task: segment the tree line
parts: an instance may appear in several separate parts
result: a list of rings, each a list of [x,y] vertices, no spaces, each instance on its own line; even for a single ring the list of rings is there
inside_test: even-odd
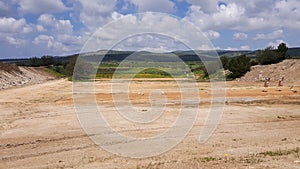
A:
[[[290,57],[287,55],[288,48],[285,43],[280,43],[277,48],[272,47],[272,46],[268,47],[263,50],[258,50],[255,55],[257,56],[253,59],[250,58],[245,55],[243,55],[236,57],[231,58],[226,56],[224,56],[220,57],[224,70],[229,70],[230,74],[227,75],[227,79],[234,79],[242,77],[245,74],[249,71],[250,71],[251,66],[258,65],[262,65],[275,64],[280,62]]]

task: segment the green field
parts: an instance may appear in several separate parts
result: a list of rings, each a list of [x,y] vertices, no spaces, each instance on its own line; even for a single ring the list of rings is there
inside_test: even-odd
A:
[[[197,77],[203,79],[205,75],[204,70],[204,64],[201,62],[172,62],[133,62],[127,61],[129,62],[121,62],[123,63],[115,62],[103,62],[99,65],[97,73],[96,78],[100,79],[115,78],[178,78]]]

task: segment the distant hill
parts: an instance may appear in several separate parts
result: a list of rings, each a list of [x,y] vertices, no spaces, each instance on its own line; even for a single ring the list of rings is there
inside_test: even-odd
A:
[[[207,61],[211,60],[216,57],[223,56],[234,57],[239,56],[244,54],[249,57],[254,58],[257,51],[245,50],[216,50],[218,51],[211,50],[207,50],[185,51],[177,51],[162,53],[157,53],[146,51],[141,51],[137,52],[133,51],[118,51],[110,50],[112,51],[102,50],[98,50],[100,51],[79,54],[75,54],[66,56],[54,56],[56,60],[63,61],[61,62],[67,61],[72,57],[81,55],[89,59],[94,61],[99,60],[99,56],[105,55],[102,61],[121,61],[133,54],[135,55],[131,59],[142,61],[150,61],[152,60],[165,62],[174,61],[173,55],[176,55],[184,61]],[[296,47],[292,48],[289,48],[288,53],[292,58],[300,58],[300,47]],[[30,59],[26,58],[24,59],[6,59],[0,60],[0,62],[14,63],[25,62]],[[200,60],[199,58],[200,55]]]
[[[288,53],[292,58],[300,58],[300,47],[296,47],[298,48],[289,48]]]

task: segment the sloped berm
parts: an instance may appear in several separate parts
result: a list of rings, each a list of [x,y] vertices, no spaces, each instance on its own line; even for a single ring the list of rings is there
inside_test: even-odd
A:
[[[266,65],[258,65],[251,67],[251,71],[247,73],[241,78],[238,80],[242,81],[249,82],[263,81],[265,77],[267,77],[271,78],[271,81],[278,81],[280,77],[284,77],[284,81],[287,82],[295,83],[299,84],[300,82],[300,59],[288,59],[276,64]]]
[[[0,62],[0,90],[6,89],[19,86],[26,85],[42,83],[49,80],[54,80],[56,77],[53,75],[44,71],[45,68],[39,67],[38,68],[32,67],[20,67],[13,64],[4,63]]]

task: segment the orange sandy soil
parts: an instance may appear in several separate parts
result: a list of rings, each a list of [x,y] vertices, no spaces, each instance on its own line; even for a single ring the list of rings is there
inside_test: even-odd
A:
[[[81,127],[75,111],[72,95],[72,83],[66,80],[53,80],[45,83],[4,90],[0,91],[0,168],[88,168],[217,168],[275,168],[279,169],[294,168],[300,168],[300,88],[295,84],[285,84],[282,88],[274,87],[275,83],[264,92],[263,83],[227,82],[226,95],[227,99],[222,118],[216,130],[206,143],[199,144],[198,139],[210,106],[211,87],[209,83],[198,83],[200,98],[204,100],[200,104],[200,112],[192,129],[184,140],[172,149],[160,155],[142,159],[136,159],[121,157],[106,151],[94,144]],[[100,81],[95,84],[97,102],[104,106],[104,114],[111,126],[121,133],[133,137],[147,137],[159,134],[171,127],[178,114],[179,105],[175,104],[167,107],[160,119],[147,125],[132,124],[116,115],[110,87],[110,81]],[[180,101],[180,92],[177,84],[173,81],[135,81],[130,83],[129,98],[138,111],[146,111],[150,109],[149,96],[152,89],[159,89],[163,90],[167,99],[172,102]],[[294,85],[298,93],[291,92],[289,87]]]

